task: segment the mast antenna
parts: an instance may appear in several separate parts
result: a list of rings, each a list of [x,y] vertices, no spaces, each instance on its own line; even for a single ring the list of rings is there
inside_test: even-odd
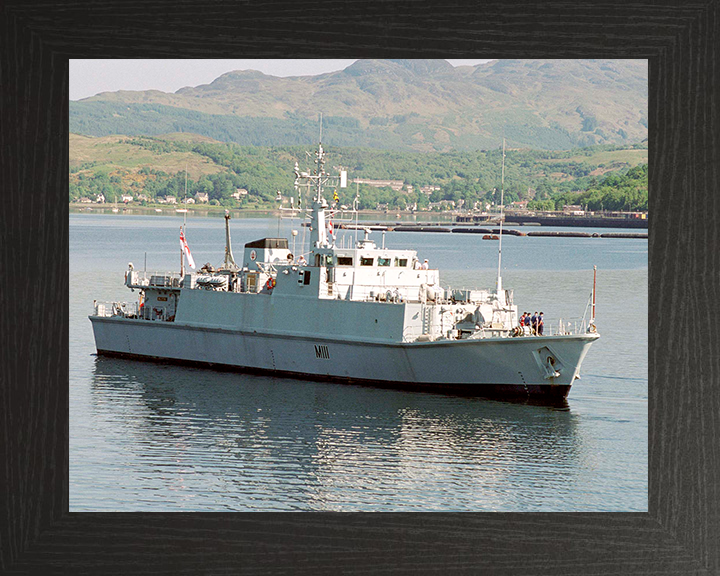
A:
[[[186,225],[187,205],[187,163],[186,161],[185,174],[185,200],[184,198],[185,211],[183,214],[183,218],[182,233],[184,237],[184,234]],[[180,273],[181,277],[184,276],[184,254],[182,245],[180,250],[181,256],[181,262]]]
[[[594,271],[593,278],[592,303],[590,326],[594,328],[595,326],[595,311],[596,289],[596,277],[597,267],[596,265],[592,267]]]
[[[355,242],[356,248],[358,243],[358,217],[359,211],[359,184],[356,180],[356,195],[354,200],[355,220]]]
[[[502,159],[501,180],[500,218],[500,229],[499,240],[498,263],[497,286],[498,297],[502,289],[501,266],[502,240],[503,235],[502,230],[504,217],[503,213],[504,195],[504,183],[505,161],[505,138],[503,137]]]
[[[184,191],[185,197],[184,202],[186,211],[183,214],[183,230],[185,230],[186,219],[187,211],[187,188],[188,178],[187,167],[187,163],[186,161],[185,174],[185,193]]]

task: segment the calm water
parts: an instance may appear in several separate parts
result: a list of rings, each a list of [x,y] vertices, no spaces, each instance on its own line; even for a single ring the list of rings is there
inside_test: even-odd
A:
[[[601,338],[590,350],[564,409],[440,395],[298,381],[96,357],[89,315],[93,300],[131,300],[134,296],[121,283],[129,260],[142,270],[147,251],[147,270],[179,270],[179,216],[70,215],[70,511],[643,511],[647,510],[647,239],[503,238],[503,283],[514,291],[520,310],[544,310],[547,321],[582,317],[592,287],[592,265],[598,265],[597,316]],[[477,234],[387,233],[387,247],[416,249],[441,271],[443,285],[493,287],[497,268],[497,242],[483,241]],[[222,263],[224,236],[223,219],[189,217],[187,235],[196,263]],[[231,220],[235,256],[240,260],[243,243],[270,235],[288,236],[293,222],[254,218]],[[299,252],[303,232],[295,219]]]

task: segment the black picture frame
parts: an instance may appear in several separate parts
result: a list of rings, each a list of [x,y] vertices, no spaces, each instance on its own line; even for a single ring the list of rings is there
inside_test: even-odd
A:
[[[0,5],[0,187],[4,204],[0,214],[0,463],[0,572],[12,574],[326,574],[437,573],[566,575],[585,574],[720,574],[720,446],[720,357],[714,309],[720,285],[718,226],[720,166],[719,86],[720,18],[717,1],[571,3],[560,1],[502,4],[343,1],[338,3],[232,2],[213,0],[201,4],[155,0],[144,2],[32,3],[9,0]],[[68,58],[136,58],[332,58],[336,57],[553,58],[648,58],[650,65],[649,113],[651,205],[649,291],[649,513],[497,513],[333,514],[329,513],[113,514],[68,513]]]

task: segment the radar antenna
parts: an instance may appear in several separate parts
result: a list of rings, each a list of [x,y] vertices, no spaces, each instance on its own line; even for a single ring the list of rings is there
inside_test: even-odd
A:
[[[183,237],[184,235],[186,226],[187,208],[187,177],[188,179],[187,170],[187,163],[186,161],[185,174],[185,196],[183,201],[185,207],[185,211],[183,214],[183,223],[181,231]],[[180,276],[183,277],[184,275],[184,252],[181,244],[180,253],[181,257]]]
[[[497,293],[499,298],[502,289],[501,267],[502,239],[503,236],[502,231],[504,217],[503,213],[504,193],[504,183],[505,161],[505,138],[503,138],[502,159],[501,182],[500,216],[500,228],[499,241],[498,262],[497,285]]]
[[[315,169],[310,172],[303,172],[296,162],[294,169],[295,178],[294,187],[298,192],[298,203],[297,210],[301,210],[302,189],[306,189],[310,198],[310,191],[315,190],[312,196],[312,203],[309,209],[310,222],[308,227],[310,232],[310,249],[330,247],[327,230],[328,222],[325,211],[330,207],[323,195],[325,185],[337,187],[337,181],[340,180],[340,187],[346,187],[346,174],[342,169],[339,176],[334,176],[325,171],[325,151],[320,141],[314,156]],[[322,114],[320,120],[320,137],[322,134]],[[303,235],[303,244],[304,246],[305,225]],[[337,198],[334,194],[333,201]],[[331,215],[335,214],[334,210]]]

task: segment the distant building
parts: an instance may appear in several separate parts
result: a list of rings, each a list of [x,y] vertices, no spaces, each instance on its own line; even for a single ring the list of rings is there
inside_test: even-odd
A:
[[[182,203],[187,204],[195,204],[195,200],[192,198],[186,198],[182,200]]]
[[[364,179],[358,178],[353,180],[353,183],[364,184],[375,187],[389,187],[395,191],[399,191],[404,187],[404,182],[399,180],[378,180]]]
[[[149,197],[143,194],[141,194],[137,196],[137,200],[140,201],[148,201],[149,199]]]
[[[80,203],[92,203],[92,200],[89,198],[85,197],[81,197],[79,200]]]
[[[586,213],[585,212],[580,205],[564,205],[563,208],[563,214],[583,215]]]
[[[169,204],[177,204],[177,200],[176,197],[167,195],[165,198],[165,202]]]
[[[483,214],[487,213],[485,212],[490,209],[490,204],[486,203],[482,201],[475,201],[473,205],[473,210],[476,211],[482,211],[482,215]]]
[[[455,209],[456,205],[455,201],[449,200],[442,200],[438,202],[433,202],[429,203],[429,209],[432,210],[436,208],[441,210],[448,209]]]
[[[122,195],[121,197],[121,201],[125,203],[128,203],[133,201],[133,196],[131,195]]]
[[[528,203],[529,202],[527,200],[512,202],[510,207],[516,209],[521,210],[526,210],[527,208]]]
[[[98,203],[105,203],[105,196],[101,193],[96,196],[96,198],[95,202]]]
[[[207,203],[209,202],[209,198],[207,193],[197,192],[194,197],[197,202],[203,203]]]
[[[235,192],[230,195],[237,200],[239,200],[243,197],[248,195],[248,190],[243,188],[238,188]]]

